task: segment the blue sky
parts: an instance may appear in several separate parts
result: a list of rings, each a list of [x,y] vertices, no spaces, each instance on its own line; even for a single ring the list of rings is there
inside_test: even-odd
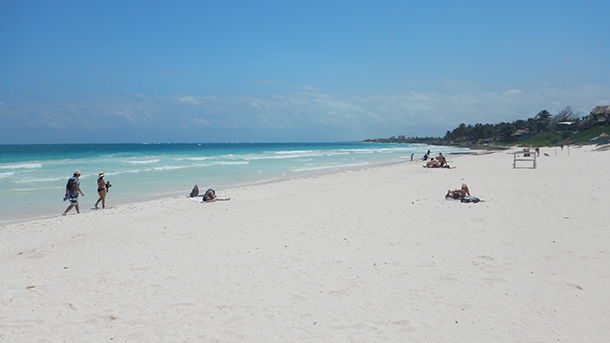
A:
[[[95,1],[0,1],[0,143],[141,142],[201,142],[316,141],[354,140],[395,135],[440,135],[460,123],[493,122],[530,117],[544,108],[554,113],[568,105],[586,115],[594,105],[610,104],[610,1],[433,1]]]

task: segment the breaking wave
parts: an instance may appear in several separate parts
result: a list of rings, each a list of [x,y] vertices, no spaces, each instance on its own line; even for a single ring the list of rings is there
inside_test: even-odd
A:
[[[0,174],[0,179],[8,178],[13,176],[16,174],[13,172],[3,172],[1,173]]]
[[[0,166],[0,169],[6,170],[23,169],[30,169],[41,168],[43,164],[39,163],[22,163],[24,164],[20,164],[4,165]]]
[[[125,160],[124,162],[132,164],[140,165],[143,164],[152,164],[160,162],[160,159],[149,159],[147,160]]]

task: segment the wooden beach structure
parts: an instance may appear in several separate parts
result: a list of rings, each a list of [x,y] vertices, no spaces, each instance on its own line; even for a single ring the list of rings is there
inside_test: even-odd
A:
[[[605,105],[607,106],[597,106],[593,108],[589,115],[589,117],[591,121],[594,125],[610,125],[610,105]]]
[[[532,152],[524,150],[525,151],[520,151],[514,152],[513,164],[513,168],[526,168],[523,166],[518,166],[518,162],[524,162],[531,163],[531,169],[536,169],[537,165],[536,156],[536,152]]]

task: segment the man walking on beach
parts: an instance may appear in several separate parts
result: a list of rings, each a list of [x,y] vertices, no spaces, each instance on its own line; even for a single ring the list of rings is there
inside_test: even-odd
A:
[[[66,192],[64,197],[64,201],[69,199],[70,204],[63,213],[64,216],[74,207],[78,213],[80,213],[79,209],[78,198],[79,194],[85,196],[83,192],[81,191],[80,186],[79,178],[81,174],[77,169],[73,174],[73,175],[68,181],[66,188]]]

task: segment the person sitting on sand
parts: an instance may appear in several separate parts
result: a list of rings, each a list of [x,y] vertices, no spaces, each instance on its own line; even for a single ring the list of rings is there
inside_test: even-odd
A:
[[[430,158],[431,153],[429,149],[424,155],[422,159],[425,161],[429,159],[427,158]]]
[[[431,160],[426,163],[423,167],[426,168],[440,168],[453,169],[456,167],[452,167],[446,163],[446,159],[441,155],[441,156],[436,158],[431,158]],[[440,161],[442,160],[443,162]]]
[[[466,184],[462,184],[461,189],[452,190],[448,190],[447,195],[446,193],[445,198],[461,199],[467,196],[470,196],[470,192],[468,187]]]
[[[440,167],[443,167],[448,164],[447,163],[446,159],[441,152],[440,154],[439,152],[439,156],[438,154],[437,159],[440,163]]]
[[[231,199],[229,198],[221,198],[217,197],[214,190],[213,189],[209,189],[203,194],[202,198],[202,202],[208,202],[223,201],[227,201]]]

